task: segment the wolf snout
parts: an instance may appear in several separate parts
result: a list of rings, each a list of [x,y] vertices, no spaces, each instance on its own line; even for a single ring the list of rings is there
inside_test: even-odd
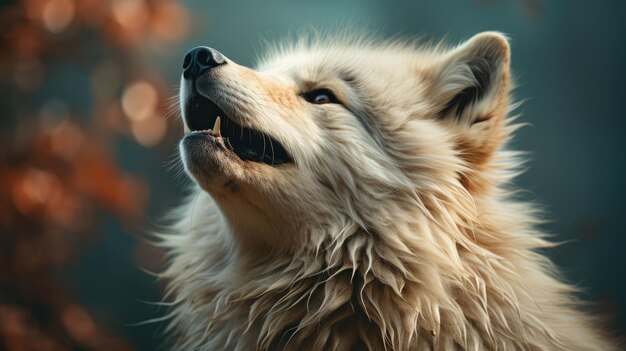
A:
[[[186,79],[196,79],[210,69],[221,65],[227,62],[223,54],[212,48],[203,46],[199,46],[192,49],[185,55],[183,63],[183,77]]]

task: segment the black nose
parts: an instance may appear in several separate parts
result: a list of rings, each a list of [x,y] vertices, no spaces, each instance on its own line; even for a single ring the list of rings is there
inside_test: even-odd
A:
[[[226,63],[225,57],[218,51],[209,47],[200,46],[192,49],[185,55],[183,65],[183,76],[187,79],[194,79],[200,76],[208,70],[210,69]]]

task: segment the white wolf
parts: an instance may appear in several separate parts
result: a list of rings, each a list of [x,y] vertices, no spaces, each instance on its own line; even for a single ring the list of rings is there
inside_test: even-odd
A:
[[[615,346],[601,331],[601,323],[583,311],[574,295],[575,289],[560,281],[551,262],[537,250],[552,246],[537,227],[539,220],[534,206],[515,199],[508,185],[521,163],[518,153],[506,149],[506,143],[516,126],[509,115],[514,106],[510,101],[510,51],[506,37],[487,31],[452,49],[439,45],[421,46],[399,41],[380,43],[366,39],[305,40],[275,50],[253,70],[239,65],[207,46],[195,48],[186,55],[179,98],[186,131],[180,145],[181,159],[195,186],[188,204],[174,213],[175,223],[160,235],[172,262],[162,276],[169,280],[169,292],[173,297],[169,332],[176,336],[176,350],[613,350]]]

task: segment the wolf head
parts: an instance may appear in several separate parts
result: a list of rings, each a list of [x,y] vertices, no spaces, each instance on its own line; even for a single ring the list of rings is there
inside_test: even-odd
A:
[[[491,159],[506,135],[504,119],[509,109],[509,46],[504,35],[485,31],[452,50],[437,46],[419,48],[405,43],[391,43],[375,46],[364,40],[338,40],[321,44],[304,42],[274,51],[253,70],[237,64],[211,48],[196,48],[186,55],[180,93],[186,135],[179,145],[185,168],[201,188],[214,198],[242,245],[283,250],[315,239],[310,229],[355,223],[367,230],[386,226],[397,219],[392,208],[408,206],[422,195],[449,186],[448,191],[467,193],[479,192],[490,186]]]
[[[536,251],[551,246],[539,229],[535,207],[512,197],[505,184],[516,174],[518,155],[502,146],[516,126],[511,123],[509,47],[504,35],[487,31],[456,47],[420,46],[397,42],[383,44],[356,39],[305,41],[275,50],[253,70],[239,65],[212,48],[199,47],[185,56],[180,99],[186,134],[179,146],[184,166],[197,185],[193,199],[173,215],[177,221],[161,237],[173,260],[162,276],[171,279],[167,290],[176,296],[172,306],[170,330],[177,332],[179,350],[269,350],[308,349],[312,350],[589,349],[615,349],[592,328],[598,323],[576,310],[571,287],[556,280],[553,265]]]

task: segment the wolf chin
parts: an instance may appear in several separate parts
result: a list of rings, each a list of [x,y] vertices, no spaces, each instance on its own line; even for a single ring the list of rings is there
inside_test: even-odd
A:
[[[168,333],[174,336],[176,350],[612,350],[617,347],[601,331],[602,322],[584,311],[573,287],[561,281],[553,264],[540,252],[553,246],[541,230],[536,206],[517,199],[510,184],[522,163],[520,153],[507,149],[507,142],[518,125],[512,122],[510,51],[507,39],[501,33],[484,32],[453,48],[440,44],[423,45],[399,41],[385,42],[353,37],[305,39],[270,51],[254,70],[237,64],[214,49],[199,46],[186,54],[179,98],[186,136],[180,142],[181,161],[194,183],[187,203],[171,214],[171,224],[159,231],[160,245],[168,249],[170,264],[161,276],[168,280],[168,295],[171,302]]]

